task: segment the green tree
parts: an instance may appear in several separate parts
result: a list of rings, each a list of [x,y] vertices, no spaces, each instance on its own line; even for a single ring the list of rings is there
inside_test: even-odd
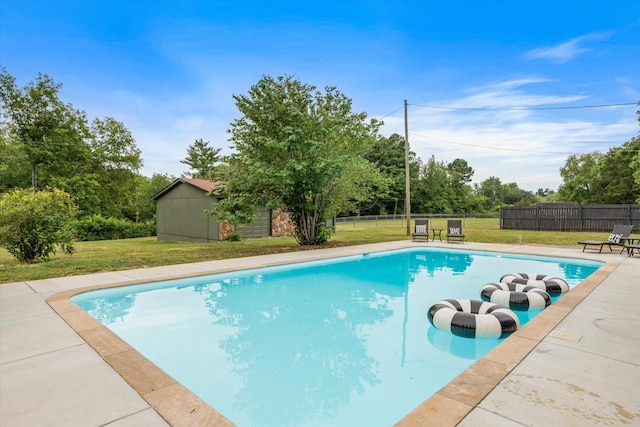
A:
[[[136,220],[136,204],[134,197],[136,190],[138,172],[143,163],[141,157],[141,152],[136,145],[133,136],[123,123],[109,117],[102,120],[97,118],[92,121],[90,143],[92,167],[87,171],[90,177],[99,177],[100,185],[98,189],[99,211],[100,215]]]
[[[469,212],[474,210],[473,192],[470,184],[474,172],[473,168],[463,159],[457,158],[447,165],[452,191],[450,202],[452,210],[457,213],[464,212]]]
[[[533,204],[537,201],[536,195],[529,191],[520,188],[515,182],[502,184],[499,178],[492,176],[481,182],[477,187],[477,195],[482,198],[483,206],[486,210],[495,211],[502,205],[512,205],[527,206]],[[538,192],[544,191],[539,188]]]
[[[563,181],[558,191],[559,200],[573,201],[583,204],[630,204],[640,202],[640,137],[636,136],[619,147],[613,147],[605,155],[598,152],[570,155],[560,171]],[[638,124],[640,122],[640,109],[637,113]]]
[[[54,165],[61,160],[74,161],[82,161],[86,152],[86,144],[82,144],[87,135],[86,119],[84,113],[60,101],[58,95],[61,85],[56,83],[47,75],[39,73],[36,79],[21,89],[16,86],[15,78],[4,67],[0,75],[0,97],[3,114],[9,118],[8,129],[9,136],[20,146],[31,170],[31,184],[33,188],[38,188],[40,184],[39,174],[42,165]]]
[[[436,161],[435,157],[431,156],[420,172],[420,176],[417,182],[412,183],[411,199],[412,201],[412,212],[419,213],[449,213],[453,212],[451,201],[453,190],[449,178],[448,170],[445,163]]]
[[[468,165],[467,161],[463,159],[457,158],[447,165],[447,167],[453,187],[458,187],[467,184],[471,181],[474,171],[472,167]]]
[[[201,139],[197,139],[187,148],[187,157],[179,162],[189,166],[193,170],[185,174],[193,178],[213,180],[215,168],[221,159],[219,155],[221,148],[214,148],[209,146],[210,141],[205,141]]]
[[[636,165],[640,156],[640,137],[635,137],[619,147],[614,147],[601,157],[598,163],[598,171],[597,180],[594,185],[595,189],[595,203],[610,204],[633,204],[640,196],[640,183],[634,175]]]
[[[598,152],[581,154],[573,154],[568,157],[564,165],[560,170],[560,174],[563,179],[563,184],[561,184],[558,190],[559,198],[564,201],[571,201],[583,204],[597,203],[597,198],[594,194],[593,189],[594,184],[599,181],[598,175],[599,171],[597,166],[602,154]]]
[[[555,194],[555,191],[548,188],[542,189],[543,188],[538,188],[535,194],[537,196],[541,198],[544,198]]]
[[[513,205],[526,206],[534,204],[536,201],[536,197],[532,192],[522,189],[518,187],[517,183],[513,182],[512,183],[504,184],[501,189],[502,197],[502,203],[509,205]]]
[[[640,188],[640,155],[636,155],[632,161],[631,160],[630,166],[633,172],[634,183],[635,189]],[[640,191],[639,191],[635,194],[636,196],[635,203],[640,203]]]
[[[138,171],[142,164],[141,155],[129,130],[121,122],[109,117],[104,119],[94,119],[90,127],[85,141],[77,142],[75,151],[44,165],[41,180],[48,186],[62,189],[72,195],[83,215],[101,215],[107,217],[136,219],[135,196]]]
[[[630,164],[631,168],[633,172],[634,182],[635,188],[640,188],[640,152],[636,152],[636,154]],[[636,198],[635,203],[640,203],[640,190],[636,194]],[[640,108],[636,112],[637,116],[637,120],[640,125]],[[633,139],[638,139],[638,136]],[[638,104],[640,107],[640,102]]]
[[[48,258],[51,253],[56,253],[56,245],[65,253],[70,254],[74,252],[73,241],[74,237],[73,222],[78,211],[69,194],[57,189],[42,191],[31,189],[19,189],[0,195],[0,245],[5,248],[16,258],[22,262],[31,262]]]
[[[329,237],[324,221],[340,212],[356,210],[358,203],[371,197],[371,189],[384,185],[385,179],[375,166],[362,156],[375,144],[380,123],[374,120],[367,121],[366,113],[353,113],[351,100],[333,87],[328,87],[322,92],[289,76],[274,78],[265,76],[244,95],[234,95],[236,104],[242,116],[231,124],[230,138],[237,152],[228,157],[227,175],[224,179],[224,199],[216,204],[210,213],[235,223],[248,223],[254,218],[258,207],[281,208],[288,212],[295,226],[294,236],[300,245],[324,243]]]
[[[367,209],[360,209],[359,213],[366,215],[395,213],[404,211],[405,178],[405,138],[397,134],[393,134],[388,137],[380,136],[372,148],[364,154],[364,157],[376,166],[385,177],[389,178],[390,186],[387,194],[380,196],[373,205]],[[409,155],[410,175],[417,180],[420,165],[415,153],[410,150]]]
[[[25,188],[31,185],[30,166],[26,154],[20,144],[13,143],[8,134],[8,127],[5,125],[0,125],[0,193],[9,191],[16,188]]]
[[[112,118],[95,119],[89,127],[85,113],[63,103],[58,96],[61,85],[56,83],[47,75],[39,74],[36,79],[22,88],[16,86],[15,78],[3,68],[0,74],[0,95],[3,116],[7,120],[0,123],[0,177],[5,191],[11,188],[42,187],[55,187],[63,190],[72,196],[83,214],[111,216],[119,218],[135,218],[133,195],[135,191],[136,175],[142,164],[141,153],[128,129],[121,123]]]
[[[136,216],[136,221],[142,222],[154,219],[156,212],[155,202],[151,198],[157,193],[171,183],[175,178],[166,174],[158,174],[156,173],[150,178],[138,175],[137,178],[136,191],[134,196]]]
[[[638,159],[640,151],[640,137],[635,137],[619,147],[611,148],[605,155],[598,152],[570,155],[560,171],[563,182],[558,191],[558,195],[561,200],[577,202],[583,204],[628,204],[635,203],[640,197],[640,181],[637,175]]]
[[[480,183],[477,190],[478,194],[483,197],[484,204],[484,208],[489,211],[492,211],[499,207],[503,202],[503,186],[499,178],[491,176]]]

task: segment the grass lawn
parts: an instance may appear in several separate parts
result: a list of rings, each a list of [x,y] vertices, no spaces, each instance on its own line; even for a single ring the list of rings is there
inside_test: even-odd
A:
[[[20,264],[5,249],[0,249],[0,283],[56,277],[166,265],[252,256],[322,248],[323,246],[300,247],[293,238],[269,238],[245,240],[239,242],[191,243],[157,242],[155,237],[92,242],[76,242],[76,252],[72,255],[56,254],[47,261],[33,264]],[[605,240],[609,233],[528,231],[524,230],[499,230],[499,218],[464,218],[463,229],[467,241],[473,242],[518,244],[520,236],[523,245],[573,246],[580,249],[576,242],[585,239]],[[344,246],[410,239],[406,234],[406,223],[400,219],[380,221],[359,221],[337,224],[336,233],[328,243],[328,247]],[[447,219],[431,219],[428,226],[445,228]]]

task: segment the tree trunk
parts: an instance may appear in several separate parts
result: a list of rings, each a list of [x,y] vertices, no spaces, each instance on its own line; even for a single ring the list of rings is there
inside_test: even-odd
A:
[[[37,190],[38,188],[38,167],[37,163],[32,163],[32,187]]]
[[[295,218],[296,236],[297,240],[300,245],[311,245],[315,243],[318,231],[316,212],[303,211]]]

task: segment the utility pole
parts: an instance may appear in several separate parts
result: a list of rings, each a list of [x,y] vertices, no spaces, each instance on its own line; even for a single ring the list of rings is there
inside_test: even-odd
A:
[[[411,217],[410,194],[410,181],[409,158],[409,148],[408,125],[408,121],[407,100],[404,100],[404,113],[405,135],[405,214],[407,223],[406,228],[406,234],[407,236],[411,235]]]

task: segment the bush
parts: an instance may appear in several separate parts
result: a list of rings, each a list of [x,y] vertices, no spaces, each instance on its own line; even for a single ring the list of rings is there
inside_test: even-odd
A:
[[[325,244],[331,237],[331,232],[329,228],[323,223],[319,223],[321,224],[318,224],[318,232],[315,239],[313,243],[316,244]]]
[[[227,237],[227,241],[240,241],[242,236],[240,232],[232,231],[234,232],[230,232]]]
[[[139,223],[133,222],[125,219],[107,218],[97,215],[82,218],[73,224],[79,239],[85,241],[111,240],[127,238],[144,237],[155,235],[155,221],[151,221]]]
[[[0,246],[4,247],[16,258],[21,262],[31,262],[48,258],[51,253],[55,253],[57,245],[65,253],[70,254],[74,252],[73,240],[75,236],[73,221],[77,214],[77,207],[68,193],[58,189],[49,189],[42,191],[31,189],[20,189],[0,195]]]

